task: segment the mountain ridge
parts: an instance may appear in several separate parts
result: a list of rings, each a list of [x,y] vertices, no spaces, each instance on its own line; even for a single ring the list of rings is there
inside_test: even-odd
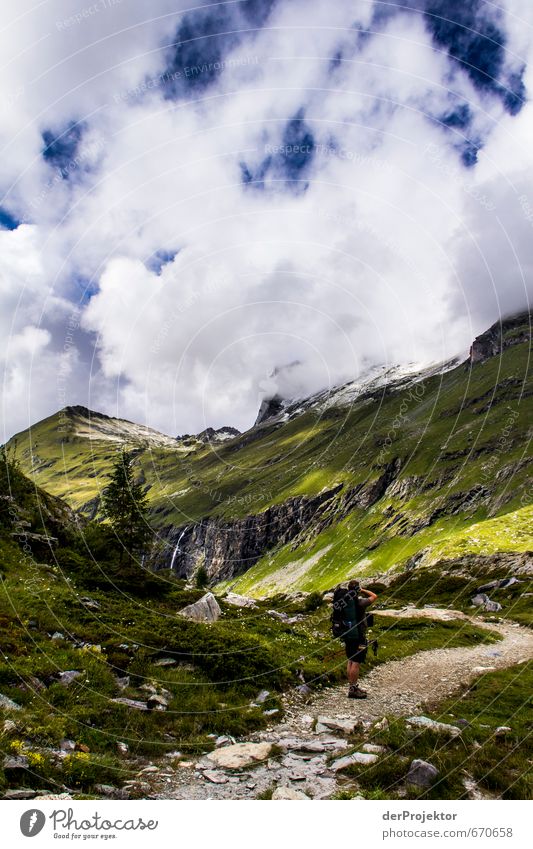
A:
[[[299,589],[322,589],[349,574],[380,574],[410,565],[431,565],[444,555],[480,553],[475,534],[483,539],[487,554],[533,550],[533,540],[527,530],[530,506],[528,442],[530,438],[531,401],[526,386],[530,370],[530,314],[526,314],[488,328],[490,346],[480,343],[487,356],[437,363],[420,370],[380,367],[364,378],[299,401],[285,402],[271,415],[246,432],[215,443],[209,430],[195,437],[157,440],[145,427],[119,422],[124,434],[135,441],[135,462],[139,481],[144,484],[157,537],[150,560],[154,568],[167,568],[172,564],[177,573],[190,579],[203,567],[211,583],[230,581],[242,592],[272,592],[280,583]],[[57,418],[51,417],[18,436],[16,449],[23,468],[45,489],[65,498],[72,507],[91,517],[99,516],[99,500],[119,440],[116,421],[99,414],[79,423],[80,407],[70,414],[77,422],[67,436],[57,433]]]

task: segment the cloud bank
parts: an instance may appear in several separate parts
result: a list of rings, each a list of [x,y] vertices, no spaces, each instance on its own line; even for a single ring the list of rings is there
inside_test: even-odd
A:
[[[65,0],[55,0],[34,9],[28,1],[3,11],[2,50],[6,63],[1,83],[0,234],[4,437],[67,404],[79,403],[175,434],[230,424],[243,429],[252,425],[262,396],[275,391],[294,398],[359,376],[375,363],[426,363],[464,352],[474,336],[500,317],[530,305],[533,256],[531,49],[533,13],[526,0],[510,0],[498,7],[483,0],[329,3],[324,0],[248,0],[213,4],[187,3],[103,0],[75,8]]]

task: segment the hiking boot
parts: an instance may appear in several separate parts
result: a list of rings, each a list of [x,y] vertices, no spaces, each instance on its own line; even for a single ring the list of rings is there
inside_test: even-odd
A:
[[[367,692],[362,689],[356,685],[350,685],[348,693],[348,698],[363,699],[367,698]]]

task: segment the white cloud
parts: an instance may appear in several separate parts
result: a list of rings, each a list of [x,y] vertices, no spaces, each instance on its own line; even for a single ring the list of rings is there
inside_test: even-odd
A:
[[[36,223],[1,235],[7,249],[0,252],[0,267],[7,282],[6,333],[41,327],[48,335],[40,353],[40,378],[59,361],[70,313],[88,282],[90,297],[81,298],[82,325],[70,354],[74,389],[71,400],[151,424],[171,433],[198,431],[207,425],[249,426],[273,369],[298,361],[298,365],[283,373],[284,393],[302,394],[351,378],[373,363],[441,360],[468,347],[471,337],[497,318],[499,310],[518,309],[527,302],[530,233],[524,198],[533,157],[528,141],[533,111],[529,103],[516,118],[506,114],[499,100],[482,93],[435,48],[419,14],[397,15],[376,24],[372,4],[332,4],[320,0],[277,3],[268,26],[254,35],[243,35],[208,88],[190,85],[187,99],[166,100],[159,76],[165,69],[161,43],[171,41],[176,27],[175,3],[160,1],[147,8],[142,2],[123,3],[62,29],[57,24],[73,15],[71,4],[57,0],[12,24],[5,41],[9,69],[1,84],[10,105],[0,129],[8,144],[0,163],[0,181],[9,210]],[[297,193],[283,182],[283,169],[269,168],[264,191],[242,185],[240,162],[258,176],[272,146],[285,144],[287,124],[300,110],[317,146],[311,164],[300,176],[310,187]],[[59,130],[73,120],[86,126],[71,180],[61,179],[41,157],[43,129]],[[486,141],[477,167],[465,170],[457,150],[463,131],[445,132],[435,119],[461,100],[471,106],[472,132]],[[508,50],[526,57],[530,48],[531,12],[527,4],[508,2],[522,21],[508,15]],[[20,395],[33,391],[30,418],[52,411],[58,398],[56,389],[34,391],[23,379],[26,360],[12,349],[10,367],[16,369]],[[159,249],[178,254],[159,273],[147,270],[148,258]],[[16,293],[24,287],[24,309],[15,305]],[[381,32],[361,37],[356,30],[370,27]],[[502,245],[510,234],[515,251]],[[23,91],[15,97],[17,79],[22,81]],[[24,54],[19,44],[35,45]]]

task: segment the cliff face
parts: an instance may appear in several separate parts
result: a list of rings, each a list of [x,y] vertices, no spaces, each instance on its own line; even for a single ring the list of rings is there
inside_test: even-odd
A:
[[[262,513],[229,522],[210,518],[195,524],[169,529],[162,548],[154,556],[154,568],[171,568],[180,577],[190,577],[203,565],[211,582],[225,580],[241,574],[255,564],[264,553],[275,546],[290,542],[322,515],[341,488],[342,484],[313,498],[296,497],[272,506]]]
[[[491,357],[499,355],[503,350],[513,345],[523,343],[531,338],[530,317],[529,312],[497,322],[490,328],[475,339],[470,350],[470,360],[472,364],[484,361]]]
[[[378,477],[343,492],[343,483],[312,498],[296,497],[272,506],[262,513],[228,522],[213,518],[189,525],[169,529],[152,557],[152,567],[156,569],[170,568],[180,577],[189,578],[204,566],[211,584],[241,575],[249,569],[268,551],[304,536],[313,537],[357,507],[366,509],[379,500],[397,476],[401,465],[399,460],[395,459],[384,467]]]

